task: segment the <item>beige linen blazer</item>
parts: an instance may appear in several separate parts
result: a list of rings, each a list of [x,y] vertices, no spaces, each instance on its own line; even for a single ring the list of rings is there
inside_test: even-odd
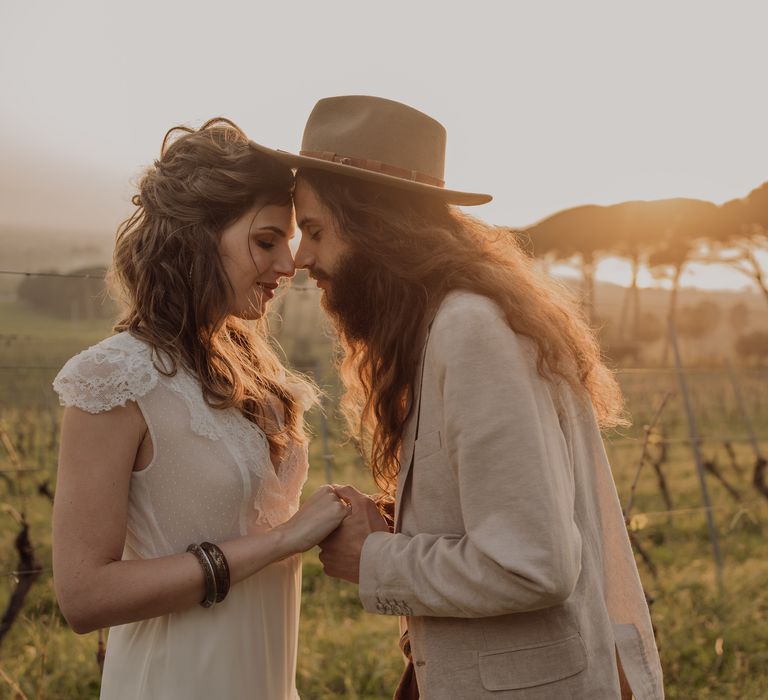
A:
[[[397,493],[395,533],[372,533],[364,543],[360,572],[360,598],[368,612],[406,616],[420,695],[428,700],[500,698],[535,700],[573,698],[595,700],[620,698],[617,651],[636,700],[663,699],[662,674],[649,615],[601,436],[591,405],[564,384],[543,380],[537,372],[534,343],[510,330],[499,307],[486,297],[455,290],[446,297],[435,314],[416,377],[413,406],[421,408],[416,441],[417,410],[411,410],[403,438]]]

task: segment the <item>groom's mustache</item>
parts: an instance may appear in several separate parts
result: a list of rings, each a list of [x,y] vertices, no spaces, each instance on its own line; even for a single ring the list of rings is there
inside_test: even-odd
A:
[[[321,269],[317,268],[313,268],[310,270],[309,277],[317,281],[332,281],[332,276],[328,273]]]

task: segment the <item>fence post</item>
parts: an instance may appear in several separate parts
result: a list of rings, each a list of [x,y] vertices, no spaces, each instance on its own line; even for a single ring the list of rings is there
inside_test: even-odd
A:
[[[326,395],[323,391],[320,396],[320,421],[322,448],[326,483],[330,484],[334,483],[333,478],[333,454],[331,454],[329,447],[329,431],[326,410]],[[314,377],[316,385],[321,386],[319,365],[316,361],[314,369]]]
[[[722,562],[718,536],[713,517],[711,504],[706,483],[704,466],[700,448],[700,439],[695,417],[691,403],[685,374],[682,364],[678,345],[674,319],[670,317],[668,328],[669,338],[673,352],[678,381],[683,399],[688,422],[689,434],[704,504],[708,528],[716,569],[716,577],[720,595],[723,595]]]
[[[740,383],[734,371],[731,362],[727,361],[728,374],[733,387],[738,406],[748,434],[753,450],[755,457],[755,465],[753,475],[753,486],[764,496],[768,499],[768,488],[766,487],[764,473],[768,464],[762,452],[745,404],[741,390]]]
[[[730,361],[727,361],[728,372],[730,381],[732,385],[742,419],[747,430],[749,439],[752,445],[755,457],[759,459],[763,457],[753,426],[748,414],[741,390],[740,384]]]

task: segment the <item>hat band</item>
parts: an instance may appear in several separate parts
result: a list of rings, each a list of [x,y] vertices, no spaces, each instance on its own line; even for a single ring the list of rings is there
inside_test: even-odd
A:
[[[445,184],[443,180],[419,171],[402,168],[375,160],[354,158],[337,154],[333,152],[316,152],[303,150],[299,152],[301,156],[324,160],[358,168],[420,183],[443,188]]]

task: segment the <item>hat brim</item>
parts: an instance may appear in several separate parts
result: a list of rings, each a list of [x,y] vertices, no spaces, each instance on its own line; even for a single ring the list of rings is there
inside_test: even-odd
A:
[[[450,204],[465,206],[481,205],[489,202],[493,199],[490,194],[472,193],[447,189],[368,170],[354,166],[296,154],[263,146],[251,140],[250,145],[257,150],[270,156],[292,168],[308,168],[332,172],[367,181],[380,183],[389,186],[409,191],[420,192],[432,195]]]

